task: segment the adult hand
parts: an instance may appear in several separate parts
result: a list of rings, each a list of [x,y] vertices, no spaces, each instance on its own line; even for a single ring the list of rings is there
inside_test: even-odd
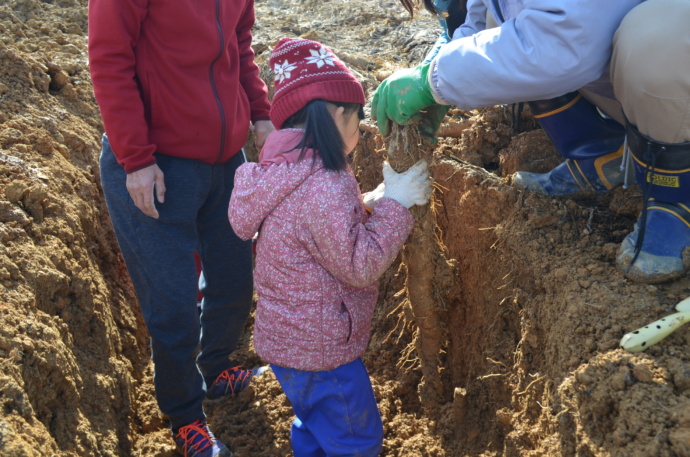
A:
[[[420,111],[429,106],[437,104],[433,96],[428,80],[428,73],[430,64],[423,64],[414,68],[401,70],[396,72],[381,83],[375,92],[372,100],[371,111],[372,115],[377,121],[377,125],[381,134],[385,135],[389,134],[389,120],[402,125],[407,125],[418,121],[421,117]]]
[[[403,173],[396,173],[387,161],[383,165],[384,185],[385,183],[384,197],[392,198],[408,209],[414,205],[423,205],[429,200],[432,191],[431,187],[432,181],[429,174],[426,161],[421,160]]]
[[[153,194],[155,189],[157,201],[163,204],[165,191],[164,175],[156,163],[150,166],[127,174],[126,185],[128,191],[136,207],[140,209],[146,215],[157,219],[159,214],[155,206]]]
[[[436,133],[438,130],[450,107],[449,105],[430,105],[421,112],[421,118],[418,125],[418,129],[421,135],[435,139]]]
[[[255,142],[257,149],[261,149],[268,135],[274,130],[274,126],[270,120],[260,120],[253,123],[254,124]]]

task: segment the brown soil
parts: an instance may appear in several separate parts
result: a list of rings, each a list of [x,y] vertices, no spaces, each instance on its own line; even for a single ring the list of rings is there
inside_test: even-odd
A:
[[[435,150],[432,170],[436,184],[433,209],[440,248],[453,269],[436,269],[435,297],[442,348],[437,361],[442,387],[438,402],[421,402],[422,363],[415,350],[420,329],[404,292],[406,267],[399,260],[381,280],[380,297],[371,343],[365,356],[385,424],[384,456],[690,456],[690,332],[685,327],[643,353],[629,354],[618,347],[622,335],[672,312],[675,304],[690,294],[690,277],[660,286],[635,284],[623,278],[614,266],[617,247],[632,227],[641,203],[637,186],[603,195],[556,200],[510,188],[507,177],[516,169],[546,171],[560,160],[527,111],[522,114],[520,133],[514,133],[510,106],[468,112],[452,110]],[[0,282],[0,457],[171,457],[176,455],[164,420],[154,402],[147,334],[111,229],[100,186],[97,160],[102,127],[89,78],[86,52],[87,0],[2,0],[0,12]],[[435,37],[438,25],[424,12],[413,22],[395,0],[372,1],[257,0],[256,52],[266,76],[269,49],[282,36],[306,36],[332,47],[359,75],[370,92],[392,70],[417,64]],[[257,379],[252,390],[207,408],[212,428],[239,456],[289,456],[290,406],[272,374]],[[383,141],[368,121],[362,141],[353,158],[353,167],[365,192],[380,182]],[[251,321],[238,356],[247,366],[261,362],[251,348]]]

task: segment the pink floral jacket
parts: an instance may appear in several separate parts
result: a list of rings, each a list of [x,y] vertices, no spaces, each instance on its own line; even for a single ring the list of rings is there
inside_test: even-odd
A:
[[[409,210],[392,199],[382,197],[371,216],[365,211],[357,181],[351,171],[336,172],[325,169],[318,158],[314,163],[310,155],[295,164],[295,156],[279,154],[294,145],[299,131],[281,130],[269,135],[259,163],[246,163],[237,170],[229,211],[230,222],[238,237],[248,240],[258,232],[254,277],[258,300],[254,330],[254,346],[261,359],[279,366],[311,371],[329,370],[351,361],[362,355],[368,345],[372,316],[378,294],[377,280],[391,264],[410,233],[413,223]]]

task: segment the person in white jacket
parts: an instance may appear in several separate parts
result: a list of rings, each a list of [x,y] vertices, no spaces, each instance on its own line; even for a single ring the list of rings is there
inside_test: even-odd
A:
[[[617,256],[617,266],[629,280],[656,284],[682,277],[690,268],[690,70],[690,26],[690,2],[683,0],[622,0],[605,2],[590,0],[468,0],[465,22],[453,32],[451,41],[441,46],[431,60],[411,69],[399,70],[379,85],[372,100],[372,113],[382,134],[388,134],[390,121],[405,125],[432,117],[437,128],[439,106],[454,105],[467,110],[489,106],[525,102],[566,161],[547,174],[519,172],[512,177],[515,186],[552,196],[571,195],[583,192],[607,192],[624,182],[627,166],[634,167],[636,179],[643,192],[644,206],[633,231],[624,239]],[[487,28],[487,16],[496,20],[497,27]]]

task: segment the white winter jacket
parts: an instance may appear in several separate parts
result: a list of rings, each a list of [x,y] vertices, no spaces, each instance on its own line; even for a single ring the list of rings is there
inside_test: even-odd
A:
[[[612,39],[623,17],[634,7],[645,0],[468,0],[467,22],[455,31],[452,41],[443,47],[431,64],[430,78],[437,101],[467,109],[551,98],[583,88],[613,98],[608,73],[608,65],[612,50]],[[500,27],[486,29],[486,14],[488,10],[496,20]]]

